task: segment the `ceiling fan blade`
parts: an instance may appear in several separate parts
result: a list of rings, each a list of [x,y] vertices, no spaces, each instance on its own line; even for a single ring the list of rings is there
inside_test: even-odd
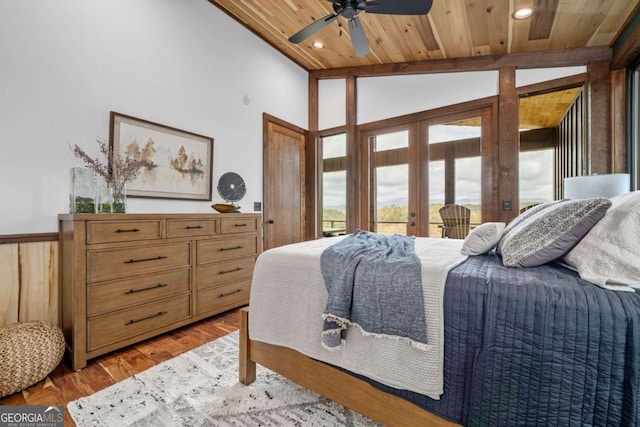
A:
[[[353,18],[348,21],[349,31],[350,36],[352,41],[352,45],[357,57],[366,55],[369,51],[369,45],[366,36],[358,18]]]
[[[293,43],[299,43],[317,32],[339,17],[339,15],[330,14],[323,18],[309,25],[290,37],[288,40]]]
[[[369,13],[387,14],[394,15],[420,15],[427,14],[430,10],[432,6],[433,0],[373,0],[366,3],[366,12]]]

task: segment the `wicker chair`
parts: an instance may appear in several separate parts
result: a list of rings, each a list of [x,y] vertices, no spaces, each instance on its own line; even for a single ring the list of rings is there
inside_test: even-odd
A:
[[[539,203],[533,203],[523,206],[519,211],[520,215],[529,209],[534,207],[542,203],[537,202]]]
[[[44,321],[32,321],[0,327],[0,398],[22,390],[40,381],[56,368],[61,361],[65,351],[65,342],[63,334],[60,328]]]
[[[448,204],[439,209],[439,213],[442,219],[443,224],[442,233],[442,237],[446,237],[456,239],[464,239],[469,234],[470,228],[470,209],[460,205],[452,204]]]

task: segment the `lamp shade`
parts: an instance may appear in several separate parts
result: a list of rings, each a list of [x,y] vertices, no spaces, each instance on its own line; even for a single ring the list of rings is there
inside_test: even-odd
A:
[[[609,198],[626,193],[630,192],[630,174],[621,173],[619,174],[609,174],[584,176],[565,178],[564,185],[564,198],[571,199],[580,199],[600,197]]]

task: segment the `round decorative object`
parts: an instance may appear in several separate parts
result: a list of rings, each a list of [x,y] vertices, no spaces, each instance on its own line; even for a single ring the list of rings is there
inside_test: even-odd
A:
[[[218,192],[223,199],[228,202],[236,202],[242,199],[246,192],[245,182],[241,176],[233,172],[227,172],[221,176],[218,182]]]
[[[18,323],[8,326],[0,327],[0,398],[22,390],[42,380],[58,366],[62,359],[65,349],[65,342],[63,334],[60,328],[49,323],[41,321],[33,321],[29,322]]]

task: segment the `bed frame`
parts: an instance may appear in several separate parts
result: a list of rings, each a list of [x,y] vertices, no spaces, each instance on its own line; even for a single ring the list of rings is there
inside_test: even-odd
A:
[[[250,340],[248,327],[249,309],[245,308],[240,310],[239,365],[239,381],[247,386],[256,379],[256,364],[259,364],[286,377],[295,382],[386,426],[410,426],[451,427],[459,425],[441,418],[403,399],[377,389],[366,382],[334,368],[324,363],[316,361],[292,349]]]

